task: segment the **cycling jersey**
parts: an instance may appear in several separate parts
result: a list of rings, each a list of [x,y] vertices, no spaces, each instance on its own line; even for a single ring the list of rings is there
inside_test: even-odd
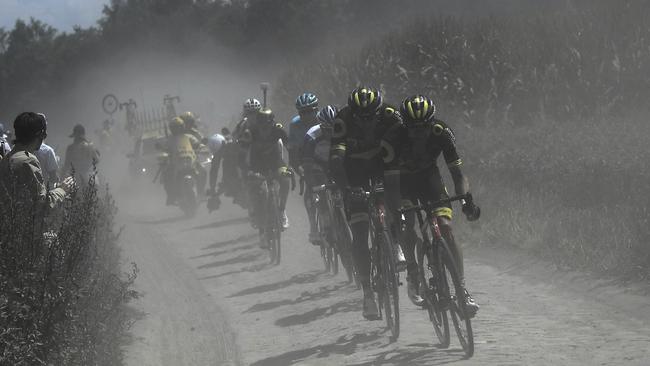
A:
[[[302,154],[301,152],[307,132],[313,127],[316,122],[315,118],[312,122],[304,120],[299,116],[295,116],[292,121],[289,127],[288,143],[287,148],[290,154],[290,165],[294,167],[301,165],[300,158]]]
[[[329,166],[331,147],[331,136],[324,134],[319,125],[316,125],[309,129],[305,137],[302,152],[302,160],[306,170],[308,165],[316,165],[325,171],[329,171]]]
[[[439,156],[442,154],[447,165],[453,167],[463,165],[456,148],[455,137],[452,130],[442,121],[436,119],[433,124],[426,127],[431,129],[427,138],[421,129],[410,129],[403,125],[396,126],[389,131],[384,137],[382,144],[384,162],[392,168],[399,169],[402,174],[407,173],[412,173],[429,168],[436,167],[436,162]]]
[[[279,139],[285,146],[288,142],[288,136],[283,128],[282,124],[273,122],[271,126],[261,126],[256,123],[251,123],[241,137],[249,136],[250,140],[250,147],[248,161],[249,169],[253,171],[265,174],[271,169],[276,169],[286,165],[282,159],[282,152],[277,144]]]
[[[435,201],[448,198],[448,194],[437,165],[438,158],[442,154],[446,163],[450,167],[457,167],[462,165],[462,161],[457,151],[453,131],[443,121],[435,119],[433,124],[425,126],[431,131],[426,131],[416,128],[409,128],[402,124],[394,127],[385,135],[382,145],[386,174],[399,174],[399,190],[402,200],[407,200],[414,203],[419,200],[424,202]],[[451,205],[447,204],[437,208],[436,213],[441,216],[451,218],[452,214]]]
[[[381,160],[381,142],[384,135],[396,125],[401,123],[401,118],[398,112],[392,107],[386,104],[382,104],[374,117],[368,120],[364,120],[357,118],[349,107],[341,109],[334,124],[331,149],[332,158],[344,163],[344,172],[333,166],[333,172],[337,181],[345,185],[367,187],[369,178],[379,178],[382,174],[383,168]]]

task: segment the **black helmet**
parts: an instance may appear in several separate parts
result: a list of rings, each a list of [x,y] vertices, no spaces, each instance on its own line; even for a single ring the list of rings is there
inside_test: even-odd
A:
[[[402,103],[400,110],[402,116],[405,124],[408,126],[416,126],[430,123],[433,119],[436,111],[436,107],[432,99],[423,95],[415,95],[405,99]]]
[[[353,90],[350,94],[348,100],[348,105],[356,115],[363,117],[368,117],[374,115],[382,104],[382,96],[378,89],[362,86]]]
[[[47,135],[46,131],[47,129],[47,120],[45,115],[41,113],[28,112],[24,112],[19,114],[14,121],[14,129],[16,141],[22,143],[28,143],[35,138],[39,137],[44,139]]]

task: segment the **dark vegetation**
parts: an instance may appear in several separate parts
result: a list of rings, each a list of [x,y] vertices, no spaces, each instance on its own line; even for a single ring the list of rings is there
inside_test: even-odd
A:
[[[121,274],[119,265],[118,234],[114,229],[115,204],[108,192],[98,192],[93,178],[89,185],[74,192],[61,208],[46,217],[38,210],[33,210],[15,201],[4,207],[0,220],[0,365],[115,365],[121,363],[120,341],[130,321],[125,315],[123,305],[136,294],[131,288],[136,272],[135,266],[130,274]]]
[[[484,217],[466,239],[486,245],[506,243],[534,250],[552,259],[561,267],[591,269],[630,279],[647,279],[650,274],[650,237],[648,205],[648,106],[650,95],[650,7],[647,1],[574,1],[561,11],[514,17],[498,16],[478,18],[432,16],[368,44],[354,53],[336,53],[322,60],[285,74],[276,89],[276,101],[288,101],[302,90],[313,90],[326,100],[343,104],[349,90],[360,83],[369,83],[381,87],[390,102],[396,103],[410,94],[421,92],[432,96],[439,104],[439,116],[453,126],[466,159],[467,171],[484,209]]]

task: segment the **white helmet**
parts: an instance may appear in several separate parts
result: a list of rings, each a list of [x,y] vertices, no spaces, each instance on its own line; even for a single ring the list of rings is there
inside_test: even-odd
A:
[[[214,154],[218,153],[221,148],[225,143],[225,139],[222,135],[218,134],[214,134],[214,135],[208,138],[207,145],[210,151]]]
[[[244,112],[253,112],[257,111],[261,109],[261,104],[258,100],[253,98],[248,98],[250,99],[246,99],[243,106]]]

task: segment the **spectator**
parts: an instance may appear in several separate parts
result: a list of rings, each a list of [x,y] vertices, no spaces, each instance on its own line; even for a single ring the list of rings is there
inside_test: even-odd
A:
[[[62,182],[61,186],[50,191],[46,189],[40,164],[34,153],[39,149],[47,134],[47,121],[45,115],[32,112],[24,112],[17,116],[14,122],[15,144],[13,148],[0,163],[0,199],[3,203],[2,207],[9,207],[12,201],[15,207],[34,211],[39,206],[43,208],[53,208],[62,202],[73,184],[72,178],[68,177]]]

